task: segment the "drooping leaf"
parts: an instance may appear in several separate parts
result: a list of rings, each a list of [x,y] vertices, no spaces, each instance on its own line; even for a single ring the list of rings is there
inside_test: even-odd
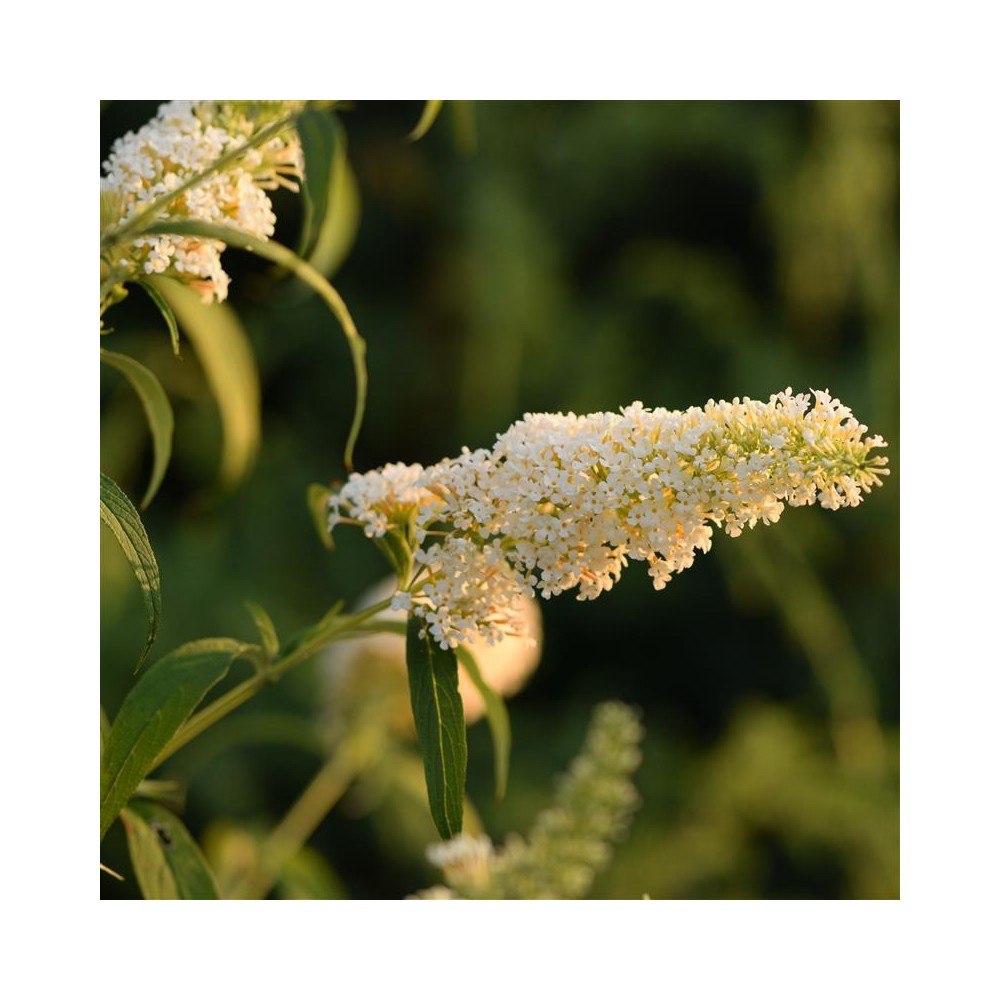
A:
[[[406,655],[412,709],[424,770],[431,813],[439,833],[444,840],[456,836],[462,829],[467,750],[463,708],[458,686],[458,667],[454,650],[442,650],[429,634],[421,635],[425,622],[411,613],[407,622]]]
[[[227,488],[237,484],[252,468],[260,443],[260,385],[255,359],[247,334],[235,311],[223,302],[206,306],[195,292],[174,280],[154,277],[151,282],[171,307],[195,350],[219,410],[223,433],[220,479]]]
[[[180,357],[180,345],[179,332],[176,319],[172,310],[158,289],[147,280],[140,280],[136,283],[143,288],[159,310],[167,325],[174,355]]]
[[[276,631],[271,618],[262,607],[251,601],[245,601],[245,605],[253,619],[261,638],[261,642],[269,657],[273,659],[277,656],[280,646]]]
[[[170,459],[174,426],[173,411],[165,391],[157,378],[148,368],[129,356],[103,349],[99,352],[101,360],[122,373],[128,379],[138,396],[148,419],[153,445],[153,467],[148,488],[140,506],[145,509],[154,497],[161,483]]]
[[[219,895],[215,880],[197,844],[177,816],[162,806],[152,802],[136,799],[122,813],[130,857],[140,889],[145,899],[218,899]]]
[[[180,647],[159,660],[142,675],[125,699],[109,733],[101,766],[101,839],[147,773],[160,753],[202,700],[209,690],[225,677],[232,663],[244,648],[244,644],[232,639],[203,639]]]
[[[346,338],[353,364],[356,384],[356,400],[352,422],[344,452],[344,464],[348,471],[353,471],[353,450],[359,433],[364,412],[367,390],[366,347],[342,298],[322,274],[288,248],[271,240],[264,240],[228,227],[191,220],[178,220],[153,224],[143,230],[143,233],[187,235],[222,241],[231,247],[245,250],[286,268],[310,286],[325,302],[340,324]],[[176,311],[184,326],[184,318],[172,299]],[[216,311],[221,306],[215,305],[206,308]],[[166,281],[157,287],[166,288]]]
[[[332,490],[324,485],[313,483],[307,489],[307,504],[320,539],[324,546],[331,552],[334,548],[334,541],[329,526],[330,513],[329,499],[332,495]]]
[[[308,258],[314,245],[317,234],[327,212],[327,203],[331,185],[332,169],[337,143],[337,128],[333,118],[327,113],[307,108],[299,117],[296,127],[301,143],[304,165],[304,176],[302,188],[304,215],[298,253],[301,257]]]
[[[509,771],[511,740],[511,733],[509,717],[504,701],[484,679],[474,656],[466,647],[460,646],[456,651],[458,660],[477,689],[483,700],[493,745],[496,797],[501,800],[505,795]]]
[[[347,158],[346,143],[342,134],[338,133],[339,139],[332,166],[326,214],[319,228],[316,239],[308,260],[317,271],[328,277],[336,272],[347,256],[356,239],[360,224],[361,206],[359,184]]]
[[[408,137],[410,141],[417,141],[427,134],[440,113],[443,106],[444,101],[425,101],[421,116],[417,124],[411,132]]]
[[[101,472],[101,519],[111,529],[131,566],[140,587],[147,614],[148,628],[146,642],[139,656],[137,667],[142,664],[154,640],[159,627],[161,612],[160,578],[158,566],[150,543],[137,511],[127,496],[113,480]]]

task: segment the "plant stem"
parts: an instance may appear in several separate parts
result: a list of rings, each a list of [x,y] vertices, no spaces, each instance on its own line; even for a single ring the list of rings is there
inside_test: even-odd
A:
[[[289,270],[310,287],[322,298],[339,323],[346,338],[354,369],[357,391],[354,413],[344,453],[344,464],[347,472],[353,471],[353,449],[360,431],[367,391],[367,372],[365,362],[366,346],[343,299],[323,275],[291,250],[272,240],[259,238],[228,225],[215,224],[189,219],[155,221],[142,229],[142,235],[189,235],[207,239],[215,239],[231,247],[253,253]]]
[[[282,820],[272,831],[260,849],[256,866],[242,878],[229,894],[231,899],[263,899],[270,891],[288,864],[303,847],[357,776],[375,759],[382,741],[379,733],[371,729],[366,729],[349,738],[319,771]]]
[[[362,627],[371,617],[390,607],[391,597],[352,616],[337,617],[322,627],[314,626],[303,633],[300,645],[292,643],[288,652],[277,660],[267,669],[258,673],[232,688],[186,721],[157,757],[151,770],[159,766],[190,741],[240,706],[292,668],[309,659],[332,642],[349,637],[353,631],[368,631]]]

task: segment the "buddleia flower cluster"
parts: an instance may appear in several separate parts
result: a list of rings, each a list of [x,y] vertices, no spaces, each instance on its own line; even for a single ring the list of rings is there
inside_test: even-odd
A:
[[[583,749],[557,782],[554,803],[539,815],[526,839],[513,835],[498,849],[486,835],[475,837],[465,834],[427,848],[428,860],[442,870],[447,886],[436,886],[413,897],[423,899],[581,899],[589,890],[597,873],[609,863],[615,842],[625,836],[640,800],[631,778],[641,760],[642,727],[634,710],[619,702],[605,702],[595,709]]]
[[[395,601],[423,619],[431,635],[445,649],[478,635],[492,643],[518,631],[517,605],[536,588],[544,599],[575,588],[579,600],[590,600],[611,589],[630,560],[644,562],[657,590],[692,563],[696,553],[709,551],[715,527],[736,538],[747,528],[777,522],[785,507],[818,504],[830,510],[856,506],[888,474],[886,456],[871,453],[887,444],[855,419],[850,409],[825,391],[794,395],[790,387],[764,402],[743,398],[682,410],[650,409],[637,402],[616,413],[527,414],[498,437],[492,449],[464,450],[460,456],[429,467],[396,464],[350,478],[332,498],[330,526],[353,522],[375,539],[390,535],[414,548],[415,575]]]
[[[116,140],[104,167],[101,181],[102,233],[126,223],[153,203],[210,168],[222,157],[244,146],[260,129],[294,111],[303,102],[256,102],[174,101],[162,105],[152,121]],[[230,227],[263,239],[273,236],[276,219],[267,192],[281,186],[297,191],[304,170],[300,141],[290,129],[246,150],[242,155],[168,201],[156,221],[196,220]],[[149,235],[114,245],[109,262],[123,281],[161,274],[180,280],[199,291],[204,302],[225,300],[230,280],[220,264],[224,242],[187,235]]]

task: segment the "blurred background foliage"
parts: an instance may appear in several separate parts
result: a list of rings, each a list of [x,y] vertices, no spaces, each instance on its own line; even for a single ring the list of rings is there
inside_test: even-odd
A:
[[[405,141],[421,114],[422,102],[359,103],[341,115],[350,163],[337,178],[338,223],[325,238],[325,262],[367,342],[371,396],[355,462],[361,471],[391,461],[426,463],[490,441],[526,410],[613,410],[633,400],[677,409],[717,398],[827,387],[888,442],[893,476],[862,507],[832,515],[817,508],[788,510],[778,526],[725,538],[659,594],[638,565],[594,605],[563,597],[545,603],[543,664],[512,703],[513,751],[509,792],[502,803],[493,799],[491,742],[484,721],[470,728],[469,796],[493,840],[528,828],[581,741],[593,704],[612,697],[640,707],[646,736],[637,782],[644,806],[592,895],[607,898],[893,898],[899,894],[898,753],[899,696],[898,353],[899,108],[896,102],[615,102],[451,103],[420,143]],[[228,250],[232,311],[247,333],[253,358],[232,350],[240,379],[226,443],[210,382],[226,369],[189,340],[177,361],[156,309],[137,292],[107,315],[115,331],[101,345],[138,357],[163,380],[177,412],[174,454],[161,491],[143,517],[162,569],[163,622],[154,656],[201,635],[254,636],[244,599],[266,607],[283,638],[380,581],[389,567],[359,532],[339,531],[334,553],[319,543],[305,500],[307,484],[344,478],[340,458],[355,395],[349,356],[336,324],[321,301],[258,259]],[[319,666],[300,668],[177,755],[162,771],[186,786],[185,820],[218,866],[232,868],[283,815],[323,762],[325,689]],[[400,898],[438,880],[423,851],[435,838],[413,752],[401,743],[386,750],[325,820],[274,891],[284,897]],[[146,622],[129,566],[102,527],[101,594],[101,701],[112,718],[129,687]],[[102,467],[137,501],[145,489],[152,455],[142,408],[117,372],[101,373]],[[158,102],[109,102],[102,112],[102,160],[114,138],[150,119]],[[277,240],[295,247],[303,212],[297,197],[279,190]],[[128,872],[124,835],[118,823],[101,848],[104,863]],[[106,896],[136,896],[136,886],[101,876]],[[252,410],[260,391],[260,441]]]

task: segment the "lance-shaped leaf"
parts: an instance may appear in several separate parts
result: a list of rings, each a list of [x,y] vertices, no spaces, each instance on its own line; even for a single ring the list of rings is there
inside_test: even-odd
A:
[[[260,385],[255,359],[247,334],[235,311],[224,303],[205,305],[194,291],[171,279],[155,278],[149,281],[170,305],[194,348],[219,411],[223,433],[220,479],[225,486],[236,485],[252,468],[260,444]]]
[[[218,899],[219,895],[215,880],[197,844],[177,816],[162,806],[152,802],[136,799],[122,814],[131,860],[141,892],[146,899]]]
[[[209,691],[226,675],[232,663],[247,647],[233,638],[199,640],[180,647],[158,661],[144,674],[126,697],[108,735],[101,766],[101,834],[102,838],[165,747]]]
[[[100,354],[102,361],[121,372],[128,380],[139,397],[149,423],[153,446],[153,467],[149,484],[141,504],[142,509],[147,507],[155,495],[161,483],[170,459],[174,426],[173,412],[167,396],[156,376],[141,363],[126,355],[101,349]]]
[[[150,543],[137,511],[127,496],[112,479],[101,472],[101,519],[111,529],[130,564],[140,587],[147,614],[148,626],[146,643],[139,657],[137,666],[142,663],[155,638],[159,626],[161,613],[160,579],[158,566]]]
[[[353,471],[353,449],[359,433],[364,412],[367,390],[366,347],[342,298],[322,274],[292,251],[272,240],[264,240],[230,227],[191,220],[177,220],[152,224],[142,230],[143,234],[186,235],[221,241],[232,247],[245,250],[288,269],[319,294],[339,322],[346,338],[354,369],[356,388],[356,401],[352,422],[344,452],[344,464],[348,471]],[[167,281],[157,286],[165,289]],[[210,306],[214,310],[220,306]]]
[[[485,680],[473,655],[466,647],[460,646],[456,651],[457,658],[481,696],[483,700],[493,745],[496,796],[499,800],[504,797],[508,780],[511,742],[511,733],[509,717],[504,701]]]
[[[338,126],[338,142],[331,170],[326,215],[320,226],[308,261],[317,271],[328,277],[340,267],[355,241],[360,223],[360,194],[358,182],[347,158],[346,143],[342,130]]]
[[[463,708],[458,686],[458,668],[455,650],[443,650],[428,633],[420,636],[426,625],[423,620],[411,613],[407,622],[406,655],[412,709],[424,770],[431,813],[439,833],[445,839],[456,836],[462,829],[467,750]]]

